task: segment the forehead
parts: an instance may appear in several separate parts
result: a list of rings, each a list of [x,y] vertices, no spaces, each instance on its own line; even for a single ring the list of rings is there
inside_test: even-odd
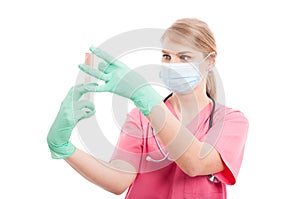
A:
[[[177,53],[183,51],[189,51],[194,52],[195,50],[191,48],[186,45],[184,45],[178,42],[176,42],[166,38],[162,41],[162,45],[163,49],[172,53]]]
[[[163,51],[166,52],[176,54],[180,54],[182,52],[185,54],[193,54],[193,55],[202,57],[203,56],[202,53],[191,47],[187,44],[185,44],[182,42],[177,42],[172,39],[165,38],[162,42]]]

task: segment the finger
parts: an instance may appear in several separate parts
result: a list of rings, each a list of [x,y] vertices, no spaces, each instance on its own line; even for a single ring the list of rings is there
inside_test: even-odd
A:
[[[74,86],[73,91],[73,97],[75,97],[76,96],[78,100],[83,94],[84,94],[90,91],[86,90],[86,87],[91,86],[96,86],[99,84],[95,83],[90,83],[85,85],[83,84],[82,84]]]
[[[95,110],[95,106],[94,105],[91,101],[87,100],[81,100],[79,101],[74,104],[74,108],[75,110],[88,109],[91,111]]]
[[[88,92],[90,91],[85,89],[87,88],[84,87],[94,86],[98,86],[98,84],[96,83],[90,83],[86,85],[82,84],[79,84],[72,87],[69,91],[67,97],[68,98],[67,101],[73,101],[74,103],[78,101],[82,96],[83,95]]]
[[[78,88],[84,85],[85,84],[80,83],[82,84],[78,84],[73,87],[74,88]]]
[[[85,87],[85,89],[89,92],[108,92],[109,90],[108,86],[107,85],[107,84],[103,85],[90,85]]]
[[[90,51],[98,57],[104,60],[109,63],[112,63],[116,61],[116,59],[115,58],[104,51],[98,48],[96,48],[92,46],[88,49],[90,49]]]
[[[76,123],[77,122],[83,119],[90,117],[95,114],[96,111],[94,110],[76,110],[74,113]]]
[[[83,84],[79,84],[74,86],[68,91],[68,93],[64,101],[68,101],[68,102],[72,100],[72,101],[76,101],[80,98],[82,94],[81,95],[80,90],[82,90]]]
[[[109,63],[110,68],[111,67],[128,67],[125,64],[120,61],[118,61],[118,59],[110,55],[106,52],[105,51],[98,48],[96,48],[92,46],[91,48],[90,46],[90,51],[98,57],[102,59],[108,63]]]
[[[84,84],[78,84],[72,87],[71,88],[68,93],[69,94],[73,95],[75,89],[76,90],[77,90],[81,88],[81,86],[82,88]]]
[[[110,79],[110,75],[108,74],[103,73],[103,72],[93,68],[89,66],[84,64],[80,64],[79,67],[81,70],[89,75],[90,75],[96,78],[104,81],[108,81]]]
[[[89,112],[85,112],[85,118],[89,118],[90,117],[96,113],[96,110],[93,110]]]
[[[98,86],[98,83],[89,83],[85,85],[84,86],[84,90],[88,92],[87,88],[91,87],[92,86]]]
[[[105,61],[101,62],[98,64],[98,70],[99,70],[104,73],[108,73],[111,72],[110,67],[111,69],[111,65]]]
[[[106,52],[105,51],[98,48],[92,47],[90,47],[90,51],[98,57],[102,59],[109,64],[110,67],[119,66],[117,67],[122,67],[127,66],[122,63],[123,62],[118,61],[118,59],[110,55]]]
[[[85,64],[80,64],[78,65],[79,69],[88,74],[96,78],[99,78],[97,77],[101,76],[102,72],[92,67]]]
[[[95,107],[93,103],[87,100],[83,100],[76,102],[74,105],[74,118],[76,122],[80,121],[82,119],[92,116],[95,112]]]

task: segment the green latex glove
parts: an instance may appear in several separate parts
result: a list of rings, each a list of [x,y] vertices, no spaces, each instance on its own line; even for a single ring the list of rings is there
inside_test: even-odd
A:
[[[86,88],[90,86],[96,85],[94,84],[90,84],[84,85],[83,84],[72,87],[65,98],[62,103],[59,111],[54,122],[51,127],[49,132],[47,138],[48,145],[50,149],[52,158],[57,159],[66,158],[70,156],[74,153],[76,148],[69,140],[73,129],[79,121],[85,118],[92,116],[95,112],[94,106],[91,101],[85,100],[80,100],[83,94],[90,92]]]
[[[105,82],[105,85],[93,86],[90,87],[90,91],[101,92],[109,92],[114,93],[132,100],[135,104],[145,116],[149,115],[153,108],[162,101],[162,98],[143,77],[134,71],[129,68],[121,62],[115,59],[102,50],[92,47],[91,46],[90,51],[95,55],[104,60],[104,62],[101,62],[98,66],[98,70],[84,64],[80,64],[79,67],[82,71],[92,76]]]

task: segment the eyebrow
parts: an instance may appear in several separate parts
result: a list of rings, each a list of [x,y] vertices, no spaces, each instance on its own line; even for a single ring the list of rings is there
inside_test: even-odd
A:
[[[189,51],[180,51],[182,52],[178,52],[176,55],[184,54],[188,53],[193,54],[193,52]],[[163,50],[162,49],[162,53],[171,53],[169,51]]]
[[[164,50],[162,50],[162,53],[170,53],[168,51]]]
[[[193,52],[189,51],[184,51],[176,53],[179,54],[187,54],[188,53],[193,54]]]

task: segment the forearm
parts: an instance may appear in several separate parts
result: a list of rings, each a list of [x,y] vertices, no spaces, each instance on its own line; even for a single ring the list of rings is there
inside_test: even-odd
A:
[[[110,164],[97,160],[90,155],[78,149],[76,149],[75,153],[71,156],[65,159],[66,162],[80,174],[88,180],[93,183],[99,186],[108,191],[116,194],[120,194],[126,190],[134,180],[136,175],[133,171],[133,169],[130,165],[126,165],[126,163],[122,162],[122,166],[119,162],[117,167],[117,165]]]
[[[215,149],[205,142],[201,142],[183,125],[181,123],[169,110],[164,103],[160,103],[159,105],[154,108],[152,112],[147,116],[152,126],[156,131],[159,138],[172,158],[176,161],[177,165],[187,174],[191,176],[201,175],[205,175],[218,172],[224,169],[223,164],[220,157],[218,153]]]

